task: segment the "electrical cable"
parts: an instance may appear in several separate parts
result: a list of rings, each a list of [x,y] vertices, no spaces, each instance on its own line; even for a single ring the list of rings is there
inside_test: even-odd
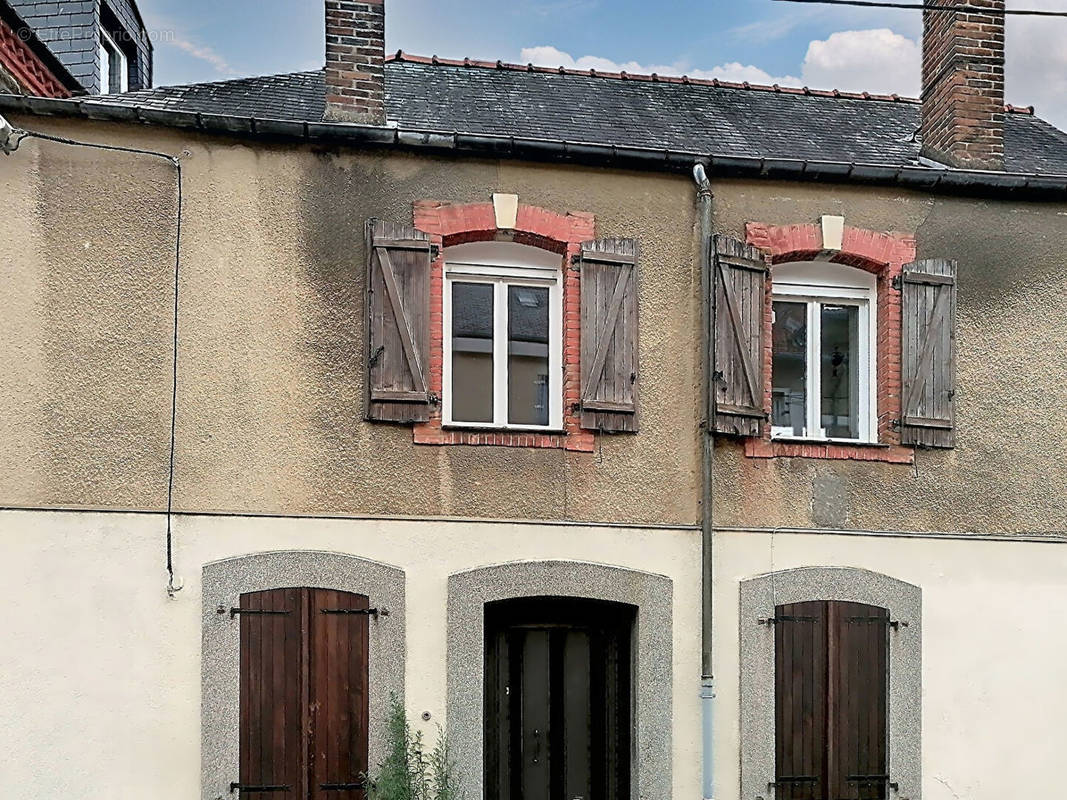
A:
[[[995,9],[971,5],[954,6],[918,3],[900,3],[882,2],[878,0],[773,0],[777,2],[787,2],[809,4],[818,4],[911,10],[938,11],[995,15],[1041,16],[1046,17],[1067,17],[1067,11],[1034,10],[1014,9]]]
[[[173,495],[175,472],[176,428],[178,366],[179,330],[179,287],[182,222],[183,182],[182,165],[178,157],[165,153],[137,148],[80,141],[30,130],[19,129],[14,132],[17,136],[9,151],[14,153],[25,139],[32,138],[72,146],[149,156],[166,160],[176,169],[177,195],[173,298],[170,430],[166,523],[166,569],[168,576],[166,591],[171,598],[183,588],[181,584],[176,585],[173,560]]]

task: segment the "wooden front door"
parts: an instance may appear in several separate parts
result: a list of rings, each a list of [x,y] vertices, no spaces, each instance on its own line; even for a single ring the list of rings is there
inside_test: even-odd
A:
[[[568,598],[532,598],[490,604],[486,606],[485,774],[486,800],[612,800],[630,797],[631,634],[635,610],[629,606]]]

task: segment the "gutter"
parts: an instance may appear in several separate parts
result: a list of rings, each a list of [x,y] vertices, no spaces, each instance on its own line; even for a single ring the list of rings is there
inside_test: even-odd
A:
[[[396,149],[413,152],[615,167],[687,174],[698,161],[712,176],[894,186],[925,191],[959,195],[1067,201],[1067,175],[967,170],[931,167],[713,154],[683,150],[622,146],[552,139],[478,134],[414,128],[365,126],[343,123],[309,122],[167,110],[75,98],[64,100],[0,94],[0,111],[16,114],[81,118],[98,121],[147,124],[200,132],[268,140]]]

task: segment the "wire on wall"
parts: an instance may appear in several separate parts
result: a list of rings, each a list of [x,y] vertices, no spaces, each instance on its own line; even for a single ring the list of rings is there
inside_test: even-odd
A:
[[[175,577],[173,554],[173,503],[175,467],[177,394],[179,338],[179,287],[183,198],[183,184],[182,165],[178,157],[165,153],[137,148],[80,141],[30,130],[17,130],[9,152],[14,152],[25,139],[37,139],[65,145],[148,156],[165,160],[176,169],[177,197],[175,244],[174,250],[171,385],[168,475],[166,517],[166,569],[168,577],[166,591],[169,597],[173,598],[183,585],[181,580]]]

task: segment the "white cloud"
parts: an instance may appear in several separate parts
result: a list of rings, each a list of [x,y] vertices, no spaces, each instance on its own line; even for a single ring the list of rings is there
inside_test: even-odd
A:
[[[1008,102],[1018,105],[1034,105],[1038,115],[1063,129],[1067,129],[1067,47],[1063,46],[1067,33],[1067,18],[1008,17],[1006,36],[1007,55],[1006,72],[1006,92]],[[1063,11],[1067,9],[1061,0],[1009,0],[1008,7]]]
[[[920,88],[921,44],[916,41],[884,28],[880,29],[843,31],[831,34],[827,39],[810,42],[802,68],[804,83],[814,88],[834,88],[849,91],[917,96]]]
[[[166,40],[168,44],[173,45],[197,59],[207,62],[220,74],[227,75],[236,75],[237,73],[224,58],[209,47],[196,44],[187,39],[176,36]]]
[[[636,61],[616,62],[600,56],[586,55],[577,58],[552,46],[538,46],[521,49],[520,59],[522,63],[531,63],[544,66],[562,66],[569,69],[586,70],[594,69],[601,72],[626,72],[635,74],[686,75],[693,78],[769,84],[799,85],[799,79],[791,76],[776,77],[757,67],[736,62],[725,63],[709,69],[695,69],[681,61],[670,64],[642,64]]]

